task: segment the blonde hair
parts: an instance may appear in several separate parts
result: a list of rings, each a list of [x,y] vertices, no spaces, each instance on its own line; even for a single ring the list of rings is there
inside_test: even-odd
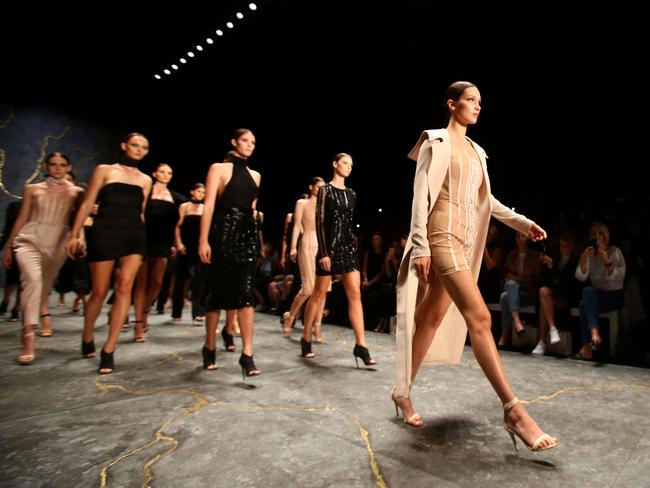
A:
[[[610,239],[610,235],[609,230],[605,224],[601,222],[593,222],[590,227],[590,233],[595,230],[603,234],[605,241],[605,245],[609,246]]]

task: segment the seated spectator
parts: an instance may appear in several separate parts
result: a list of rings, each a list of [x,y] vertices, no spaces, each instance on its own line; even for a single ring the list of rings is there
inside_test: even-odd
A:
[[[582,336],[582,347],[576,355],[576,359],[591,359],[594,351],[598,350],[602,342],[599,332],[599,314],[619,310],[623,307],[625,302],[623,289],[626,270],[625,260],[620,249],[609,244],[610,240],[609,230],[605,224],[595,221],[590,227],[590,239],[586,248],[580,255],[579,262],[575,271],[576,278],[583,282],[590,280],[591,286],[584,287],[582,291],[582,298],[579,305]]]
[[[511,329],[514,323],[515,331],[520,336],[525,333],[525,328],[520,319],[519,311],[521,306],[529,306],[535,303],[540,276],[539,252],[528,247],[528,238],[525,234],[516,233],[516,248],[508,253],[505,264],[505,277],[504,290],[500,298],[502,329],[499,345],[504,346],[508,345]]]
[[[504,251],[502,243],[499,234],[499,228],[496,224],[491,223],[488,230],[481,268],[478,280],[478,285],[485,302],[490,303],[498,302],[502,291]]]
[[[532,352],[534,354],[545,354],[547,343],[554,344],[559,343],[561,339],[556,326],[556,310],[568,310],[573,304],[578,302],[579,284],[575,277],[575,271],[578,261],[573,237],[567,234],[560,237],[559,242],[559,252],[552,257],[543,250],[540,254],[539,258],[541,265],[541,286],[539,290],[539,342]]]

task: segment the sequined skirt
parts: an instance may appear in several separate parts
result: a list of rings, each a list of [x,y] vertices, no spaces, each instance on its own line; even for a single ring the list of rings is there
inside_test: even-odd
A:
[[[254,305],[254,300],[252,292],[254,281],[257,257],[259,253],[257,227],[251,209],[224,209],[216,212],[209,238],[212,251],[212,257],[208,275],[208,284],[209,292],[206,311],[236,309]]]

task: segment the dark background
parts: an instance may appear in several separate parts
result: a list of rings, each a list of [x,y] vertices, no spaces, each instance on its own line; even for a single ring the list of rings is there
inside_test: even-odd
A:
[[[423,129],[443,127],[442,95],[450,83],[461,78],[478,84],[485,105],[478,124],[468,134],[486,149],[493,192],[503,202],[549,226],[557,204],[606,207],[620,197],[648,198],[637,168],[648,162],[644,147],[645,79],[638,75],[647,57],[639,14],[619,3],[613,8],[546,3],[503,7],[423,1],[266,0],[252,13],[245,2],[183,2],[171,7],[108,1],[74,6],[65,4],[2,6],[2,17],[6,26],[2,47],[3,73],[1,102],[15,109],[63,111],[68,119],[107,129],[102,163],[117,158],[119,137],[132,130],[143,131],[152,143],[145,170],[160,162],[169,162],[175,171],[171,187],[185,193],[194,182],[203,181],[208,167],[228,150],[230,134],[240,126],[254,130],[258,145],[250,164],[264,175],[258,205],[267,215],[266,233],[272,240],[280,236],[283,218],[313,175],[330,176],[332,155],[345,150],[354,156],[354,170],[348,182],[358,193],[358,219],[365,231],[377,226],[395,232],[407,230],[414,164],[405,157]],[[206,49],[179,71],[159,81],[152,77],[199,42]],[[218,27],[227,33],[210,47],[203,40]],[[231,18],[236,26],[231,32],[223,26]],[[244,21],[234,20],[233,13],[242,10]],[[6,166],[12,164],[12,153],[6,152]],[[545,204],[547,215],[537,215]]]

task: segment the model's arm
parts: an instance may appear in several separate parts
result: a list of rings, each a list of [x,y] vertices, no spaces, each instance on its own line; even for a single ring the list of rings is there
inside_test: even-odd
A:
[[[200,224],[199,247],[199,254],[200,258],[203,263],[209,264],[211,260],[211,248],[208,242],[209,231],[214,212],[215,204],[220,192],[220,187],[223,176],[223,171],[221,163],[213,163],[210,168],[206,180],[206,190],[204,202],[204,208]]]
[[[19,214],[6,241],[3,254],[3,262],[5,267],[9,267],[11,265],[13,258],[12,248],[14,239],[27,222],[28,222],[31,211],[33,189],[33,185],[25,185],[23,193],[23,198]]]
[[[302,219],[304,214],[304,210],[307,200],[298,200],[295,205],[293,217],[294,223],[292,231],[291,241],[290,248],[290,257],[293,262],[296,262],[297,256],[297,245],[300,234],[302,230]]]
[[[141,219],[143,223],[146,219],[144,218],[146,205],[149,198],[152,192],[153,180],[147,175],[145,175],[147,179],[144,187],[143,188],[143,192],[144,196],[141,211]]]
[[[431,253],[427,236],[427,227],[429,203],[428,172],[431,162],[430,151],[428,147],[432,143],[425,141],[420,150],[415,173],[414,180],[410,235],[412,244],[411,258],[426,257],[430,257]]]
[[[179,214],[179,218],[175,227],[175,240],[177,251],[181,254],[186,254],[186,248],[181,238],[181,230],[188,205],[188,203],[186,202],[180,205],[178,209]]]
[[[329,257],[330,253],[327,243],[327,238],[325,226],[325,217],[326,211],[325,204],[327,188],[326,185],[320,188],[318,192],[316,205],[315,220],[317,237],[319,249],[319,253],[321,257]]]
[[[492,214],[493,217],[517,231],[527,235],[531,240],[536,241],[546,239],[546,233],[541,227],[531,220],[522,215],[517,213],[500,202],[492,195],[490,195]]]
[[[280,267],[284,270],[286,266],[287,246],[288,248],[287,241],[287,237],[289,224],[291,220],[292,214],[288,213],[285,217],[282,236],[281,244],[280,261]]]

